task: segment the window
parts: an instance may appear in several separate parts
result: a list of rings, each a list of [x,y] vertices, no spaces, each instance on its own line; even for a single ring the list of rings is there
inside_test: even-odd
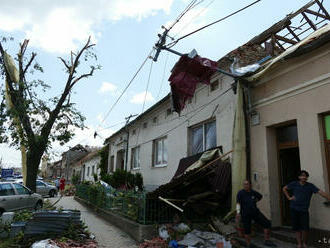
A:
[[[90,167],[88,167],[87,170],[87,176],[89,176],[90,172]]]
[[[148,124],[147,126],[147,122],[144,122],[143,124],[143,128],[147,128]]]
[[[214,80],[216,81],[211,82],[210,86],[210,90],[211,92],[216,90],[219,89],[219,80]]]
[[[11,184],[9,183],[3,183],[5,184],[0,184],[0,196],[6,196],[15,195],[14,189],[13,188]]]
[[[190,149],[191,155],[193,155],[202,152],[211,148],[216,147],[217,144],[216,139],[216,123],[217,122],[213,121],[212,122],[208,122],[197,126],[192,128],[191,129],[191,136]]]
[[[131,164],[131,168],[133,169],[137,169],[140,168],[140,147],[138,146],[139,147],[132,148]]]
[[[157,123],[158,121],[158,117],[154,117],[153,119],[153,123]]]
[[[39,187],[43,187],[46,185],[40,181],[36,181],[36,186]]]
[[[13,184],[15,188],[19,195],[25,195],[29,194],[29,190],[27,189],[23,186],[19,184],[15,184],[17,183]]]
[[[136,130],[135,128],[132,132],[132,135],[135,135],[136,134]]]
[[[96,174],[95,173],[95,166],[92,166],[92,175]]]
[[[154,159],[154,164],[153,162],[154,167],[159,167],[168,165],[167,164],[167,141],[166,137],[160,139],[154,140],[153,145],[154,153],[153,151]]]

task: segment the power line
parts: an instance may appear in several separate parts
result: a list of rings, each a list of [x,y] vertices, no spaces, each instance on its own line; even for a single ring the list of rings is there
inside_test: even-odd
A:
[[[152,72],[153,64],[153,60],[151,60],[150,70],[149,73],[147,82],[146,89],[145,93],[144,100],[141,113],[143,113],[146,101],[148,91],[150,82],[150,80]]]
[[[111,107],[101,122],[101,124],[99,126],[102,124],[109,115],[121,98],[132,83],[145,64],[150,57],[154,49],[152,49],[148,55],[144,60],[140,67],[138,69],[129,82],[120,95],[115,102]]]
[[[146,141],[140,144],[138,144],[138,136],[137,139],[135,146],[139,145],[143,145],[149,142],[162,137],[166,135],[170,132],[176,129],[181,126],[186,122],[193,118],[193,117],[199,113],[199,110],[212,103],[217,100],[224,95],[234,88],[235,86],[234,87],[233,85],[223,92],[218,96],[205,104],[200,106],[192,111],[189,112],[184,115],[177,117],[171,120],[172,121],[178,119],[178,118],[186,116],[193,112],[196,112],[190,116],[185,120],[181,122],[177,125],[172,128],[161,134],[156,137]],[[139,131],[141,127],[138,127]]]
[[[168,31],[170,31],[180,20],[193,6],[197,0],[192,0],[188,5],[183,11],[176,19],[172,25],[168,28]]]
[[[213,0],[211,1],[199,12],[194,16],[192,18],[189,22],[178,31],[178,33],[177,33],[172,37],[176,38],[185,28],[191,24],[193,20],[199,16],[204,12],[206,11],[206,9],[216,0]],[[199,3],[195,4],[194,8],[196,6],[202,2],[204,1],[200,1]]]
[[[254,2],[232,13],[211,23],[200,28],[181,37],[167,45],[171,47],[178,43],[181,40],[187,37],[204,29],[222,21],[244,10],[248,8],[261,1],[262,0],[258,0]]]
[[[159,100],[159,98],[164,82],[165,76],[167,65],[168,60],[169,56],[169,53],[167,53],[166,56],[164,68],[163,73],[162,79],[158,93],[156,99]]]

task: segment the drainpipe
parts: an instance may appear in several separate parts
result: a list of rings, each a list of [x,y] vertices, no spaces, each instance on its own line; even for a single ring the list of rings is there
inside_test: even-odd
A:
[[[251,112],[251,103],[250,86],[249,82],[242,80],[241,82],[244,87],[243,96],[243,103],[244,115],[246,130],[246,175],[247,173],[246,178],[251,181],[251,138],[250,125],[249,116]]]

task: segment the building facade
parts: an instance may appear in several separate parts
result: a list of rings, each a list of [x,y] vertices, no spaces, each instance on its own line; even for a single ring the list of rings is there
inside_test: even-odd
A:
[[[223,146],[224,152],[232,150],[232,130],[234,118],[235,104],[235,99],[232,87],[233,79],[227,76],[220,74],[216,74],[212,77],[210,85],[199,85],[196,90],[195,95],[187,104],[180,116],[178,114],[171,111],[171,100],[169,95],[165,97],[133,121],[107,139],[105,143],[109,146],[109,150],[108,171],[111,172],[117,169],[127,169],[133,172],[140,172],[143,176],[145,188],[150,191],[160,185],[170,181],[178,167],[180,159],[203,151],[216,146]],[[126,155],[126,149],[128,145],[128,152]]]
[[[293,180],[297,180],[299,170],[307,170],[310,174],[309,180],[322,190],[330,191],[330,104],[330,29],[328,23],[322,35],[315,37],[304,46],[280,60],[271,68],[260,76],[258,80],[252,84],[252,113],[253,117],[251,123],[251,162],[252,182],[257,190],[264,193],[264,199],[259,205],[272,220],[274,226],[290,225],[289,203],[282,192],[282,187]],[[318,229],[330,231],[330,219],[329,208],[322,204],[325,200],[316,194],[311,201],[310,218],[311,227]]]

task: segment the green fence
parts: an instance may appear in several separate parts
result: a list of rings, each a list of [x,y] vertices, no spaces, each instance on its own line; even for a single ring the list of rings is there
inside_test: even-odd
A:
[[[160,200],[147,198],[145,192],[139,193],[131,191],[119,191],[106,188],[100,185],[83,185],[76,185],[76,196],[87,201],[92,204],[100,208],[114,212],[142,224],[160,224],[173,222],[173,217],[178,211],[172,207]],[[184,216],[181,216],[181,218],[196,222],[201,222],[205,220],[204,218],[200,218],[190,211],[185,211]]]

